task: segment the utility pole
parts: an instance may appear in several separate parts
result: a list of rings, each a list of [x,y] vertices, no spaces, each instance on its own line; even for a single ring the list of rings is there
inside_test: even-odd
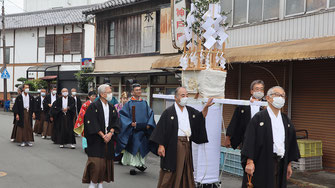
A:
[[[1,31],[2,36],[3,56],[3,72],[6,68],[6,47],[5,30],[5,11],[4,2],[5,4],[4,0],[2,0],[2,33]],[[4,78],[4,100],[6,103],[7,99],[7,80],[8,79]],[[4,109],[5,111],[5,108]]]

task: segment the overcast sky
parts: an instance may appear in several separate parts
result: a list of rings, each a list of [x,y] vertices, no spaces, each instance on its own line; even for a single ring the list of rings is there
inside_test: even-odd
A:
[[[5,14],[10,14],[24,12],[23,9],[24,0],[5,0]]]

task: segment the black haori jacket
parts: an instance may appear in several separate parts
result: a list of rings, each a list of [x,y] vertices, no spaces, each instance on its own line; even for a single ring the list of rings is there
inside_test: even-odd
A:
[[[274,187],[274,176],[273,147],[273,139],[271,119],[268,113],[268,110],[264,110],[257,113],[251,120],[246,130],[245,135],[244,144],[241,153],[241,163],[244,170],[248,159],[253,159],[255,166],[255,170],[252,178],[252,182],[254,187],[267,188]],[[292,161],[297,161],[300,157],[300,155],[296,137],[295,127],[285,113],[281,113],[282,118],[285,131],[285,153],[283,159],[284,166],[282,179],[281,182],[281,188],[286,188],[287,180],[287,168],[288,164]],[[242,187],[246,188],[247,177],[245,172],[244,174],[243,183]]]
[[[226,135],[231,137],[230,139],[232,148],[235,149],[242,143],[243,145],[244,136],[246,128],[249,123],[251,119],[251,107],[249,106],[237,106],[235,109],[233,116],[231,120],[227,129]],[[260,107],[260,111],[263,110],[263,107]]]
[[[22,127],[24,126],[24,107],[22,94],[16,98],[15,103],[13,107],[13,110],[14,114],[19,114],[19,121],[15,121],[17,126]],[[35,101],[33,96],[29,95],[29,115],[31,118],[34,111],[34,109]],[[32,125],[32,117],[31,119],[31,127]]]
[[[165,148],[165,157],[161,157],[161,169],[168,171],[176,171],[177,150],[178,132],[179,127],[178,124],[178,119],[174,103],[173,105],[166,109],[161,116],[159,121],[150,138],[151,141],[159,145],[163,145]],[[194,143],[199,144],[208,143],[207,133],[205,125],[205,119],[202,113],[191,107],[187,106],[186,107],[189,115],[189,119],[192,133],[190,139]]]
[[[86,112],[84,118],[84,134],[87,140],[87,153],[88,157],[96,157],[109,159],[113,159],[115,154],[114,151],[114,147],[115,135],[113,135],[112,139],[107,145],[107,154],[106,151],[106,144],[103,139],[97,132],[102,131],[105,135],[105,121],[103,108],[101,100],[97,100],[96,102],[91,103]],[[118,114],[115,108],[112,104],[108,103],[109,109],[109,125],[107,128],[108,133],[112,128],[115,130],[114,134],[119,133],[120,129],[120,125],[119,121]]]
[[[41,96],[39,96],[35,98],[35,110],[34,110],[35,112],[36,120],[40,120],[41,118],[41,111],[42,113],[41,104],[42,100],[41,102]],[[43,108],[43,112],[45,112],[44,107]],[[43,101],[47,98],[45,97]]]
[[[64,97],[58,97],[54,103],[53,102],[52,109],[50,110],[50,114],[56,119],[54,121],[60,120],[63,114],[62,104],[62,98]],[[73,120],[75,112],[75,102],[73,98],[69,96],[67,97],[68,103],[68,108],[69,108],[66,114],[68,114],[72,120],[72,124],[73,124]],[[59,121],[59,125],[61,122],[62,121]]]
[[[45,117],[47,121],[50,121],[51,113],[51,107],[48,106],[48,104],[51,104],[51,95],[53,94],[48,94],[43,101],[43,107],[46,114],[46,117]],[[59,98],[56,93],[56,100]]]

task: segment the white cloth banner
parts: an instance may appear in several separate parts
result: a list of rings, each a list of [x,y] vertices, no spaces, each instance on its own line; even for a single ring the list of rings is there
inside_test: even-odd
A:
[[[194,177],[196,182],[203,184],[207,184],[219,182],[219,174],[220,160],[221,138],[221,130],[223,118],[222,117],[222,105],[215,105],[210,107],[206,119],[206,129],[209,143],[203,144],[198,144],[192,143],[192,148],[194,171]],[[200,102],[194,103],[192,102],[188,105],[200,111],[202,110],[204,105]]]

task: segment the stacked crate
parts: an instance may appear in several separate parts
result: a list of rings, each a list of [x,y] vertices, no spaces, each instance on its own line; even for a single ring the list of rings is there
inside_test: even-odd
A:
[[[241,165],[241,150],[237,149],[235,150],[231,148],[229,148],[221,147],[221,148],[220,169],[231,174],[237,175],[239,176],[243,176],[243,169]]]
[[[311,170],[321,170],[322,168],[322,141],[318,140],[303,139],[299,140],[298,139],[298,144],[300,152],[301,157],[298,162],[292,162],[292,168],[300,171]]]

